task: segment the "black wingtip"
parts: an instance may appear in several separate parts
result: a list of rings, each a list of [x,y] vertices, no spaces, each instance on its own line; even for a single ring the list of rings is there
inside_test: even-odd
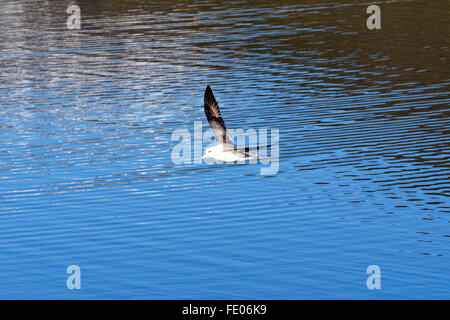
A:
[[[209,85],[206,88],[204,98],[205,104],[210,105],[212,105],[213,104],[215,100],[212,90]]]

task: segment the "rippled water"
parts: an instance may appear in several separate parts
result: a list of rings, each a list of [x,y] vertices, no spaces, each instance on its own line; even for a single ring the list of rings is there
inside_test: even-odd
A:
[[[0,1],[0,298],[94,298],[221,299],[449,298],[450,289],[449,262],[450,228],[450,152],[449,1],[381,1],[382,30],[366,29],[367,3],[344,1],[246,1],[222,2],[212,1],[151,3],[144,1],[75,1],[81,7],[81,30],[67,30],[67,1]],[[176,165],[171,161],[172,133],[179,128],[194,131],[194,121],[203,120],[203,130],[208,129],[203,110],[203,93],[207,84],[211,84],[229,128],[280,129],[280,167],[276,175],[260,175],[262,165],[188,164]],[[66,289],[66,269],[70,264],[81,267],[81,290]],[[367,290],[367,266],[378,265],[381,270],[381,290]]]

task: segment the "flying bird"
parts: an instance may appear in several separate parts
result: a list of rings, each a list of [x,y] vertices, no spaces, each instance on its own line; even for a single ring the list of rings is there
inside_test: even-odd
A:
[[[216,145],[213,146],[206,149],[202,159],[207,158],[211,158],[225,162],[232,162],[250,159],[255,159],[259,156],[249,151],[249,148],[238,148],[234,145],[233,140],[221,116],[218,104],[209,85],[208,85],[205,91],[204,98],[204,110],[208,121],[216,137]]]

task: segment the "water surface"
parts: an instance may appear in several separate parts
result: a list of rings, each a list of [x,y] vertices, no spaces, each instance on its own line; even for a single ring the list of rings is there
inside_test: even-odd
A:
[[[145,1],[76,1],[82,14],[81,30],[67,30],[67,1],[0,1],[0,299],[69,299],[343,299],[449,298],[450,192],[449,1],[381,1],[382,30],[366,29],[367,3],[346,1],[195,1],[152,3]],[[172,133],[179,128],[194,131],[194,121],[203,120],[203,130],[207,129],[202,103],[205,85],[212,87],[229,128],[278,129],[280,133],[279,173],[261,176],[261,165],[189,164],[176,165],[171,161]],[[81,290],[66,289],[66,267],[77,264],[82,271]],[[367,290],[367,266],[378,265],[382,272],[381,290]]]

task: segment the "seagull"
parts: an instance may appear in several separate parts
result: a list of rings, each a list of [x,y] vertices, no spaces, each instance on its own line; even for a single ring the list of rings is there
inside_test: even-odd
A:
[[[232,162],[241,161],[249,159],[255,159],[259,156],[249,151],[249,148],[238,148],[234,145],[233,140],[221,116],[218,104],[209,85],[208,85],[205,91],[204,98],[204,110],[208,121],[216,137],[216,145],[213,146],[206,149],[202,159],[207,158],[211,158],[225,162]]]

